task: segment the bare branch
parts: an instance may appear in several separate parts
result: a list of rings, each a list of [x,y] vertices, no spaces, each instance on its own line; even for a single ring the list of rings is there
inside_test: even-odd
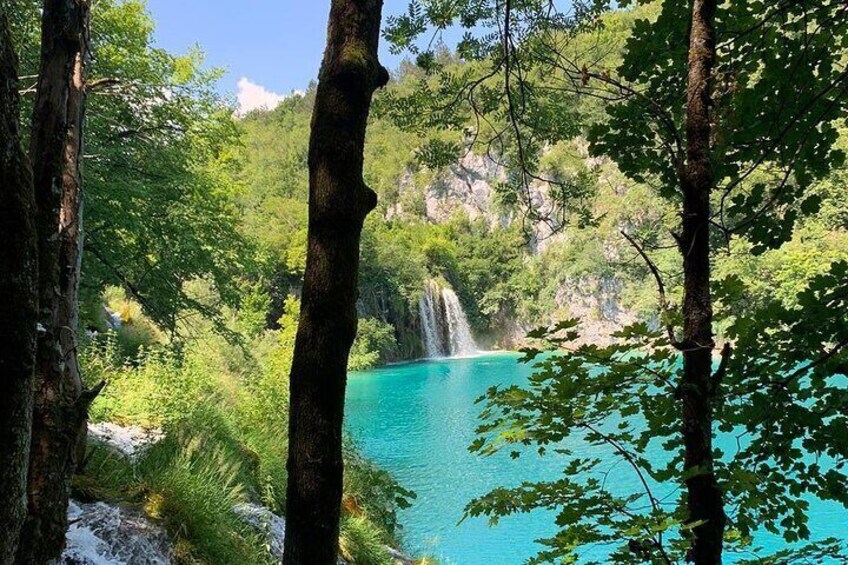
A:
[[[665,286],[658,268],[656,266],[641,246],[629,235],[623,230],[619,231],[626,240],[632,245],[643,259],[651,272],[657,284],[660,305],[661,315],[667,321],[670,308],[666,293]],[[671,344],[675,347],[679,349],[681,344],[676,338],[673,326],[671,323],[666,322],[665,328]]]
[[[125,83],[122,79],[118,78],[103,78],[87,82],[86,87],[87,92],[94,92],[98,90],[120,85]]]

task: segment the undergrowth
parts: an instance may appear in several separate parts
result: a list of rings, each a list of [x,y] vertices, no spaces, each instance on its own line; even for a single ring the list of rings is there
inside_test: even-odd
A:
[[[74,482],[74,496],[83,501],[99,500],[141,506],[149,517],[165,526],[174,542],[177,564],[258,565],[275,562],[264,537],[239,520],[232,508],[243,501],[260,504],[280,515],[285,515],[287,436],[287,376],[293,347],[297,305],[295,301],[281,321],[281,330],[261,332],[237,347],[206,327],[197,338],[177,345],[159,341],[139,343],[135,332],[127,345],[121,332],[100,332],[82,346],[80,358],[87,382],[107,381],[108,385],[92,406],[90,419],[164,430],[166,437],[132,460],[98,443],[90,444],[84,465]],[[392,563],[386,548],[400,546],[396,511],[415,496],[401,488],[389,474],[367,461],[350,443],[345,448],[346,470],[340,552],[351,565],[380,565]],[[131,307],[126,312],[140,317]]]

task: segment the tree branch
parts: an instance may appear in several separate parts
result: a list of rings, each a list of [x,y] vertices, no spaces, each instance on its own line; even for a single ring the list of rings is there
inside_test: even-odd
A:
[[[670,310],[665,288],[660,272],[656,266],[643,249],[635,240],[623,230],[619,231],[626,240],[633,246],[645,262],[652,274],[657,284],[661,314],[664,319],[667,320],[667,315]],[[681,345],[675,336],[673,324],[666,322],[665,327],[671,345],[680,350]]]
[[[711,391],[714,395],[718,390],[727,373],[729,363],[732,352],[732,347],[729,343],[725,343],[722,349],[721,356],[721,360],[719,366],[713,375],[711,382]]]

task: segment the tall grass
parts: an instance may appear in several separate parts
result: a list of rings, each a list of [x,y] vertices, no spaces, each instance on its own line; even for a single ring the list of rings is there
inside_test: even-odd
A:
[[[242,474],[241,463],[224,448],[200,436],[187,436],[178,440],[168,440],[151,449],[140,465],[140,474],[149,490],[145,497],[146,509],[150,515],[163,519],[174,537],[179,561],[186,563],[273,563],[263,541],[234,515],[233,506],[246,500],[245,486],[238,480]]]
[[[365,517],[346,517],[341,524],[341,532],[339,541],[340,553],[349,562],[356,565],[392,565],[392,560],[386,548],[384,541],[384,533]]]

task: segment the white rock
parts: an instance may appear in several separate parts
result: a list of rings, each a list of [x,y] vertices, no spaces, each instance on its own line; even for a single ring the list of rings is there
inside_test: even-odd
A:
[[[120,313],[110,311],[108,308],[104,307],[103,309],[104,317],[106,324],[107,328],[113,330],[117,330],[121,328],[123,324],[123,321]]]
[[[60,562],[63,565],[170,565],[172,561],[172,548],[167,535],[162,528],[152,523],[138,510],[111,505],[101,502],[90,504],[77,504],[72,501],[69,505],[68,516],[71,524],[67,534],[67,545]]]
[[[155,429],[149,430],[136,426],[125,427],[110,423],[105,423],[90,424],[88,428],[88,439],[108,445],[131,459],[135,458],[146,449],[160,440],[164,437],[164,433],[160,430]]]

